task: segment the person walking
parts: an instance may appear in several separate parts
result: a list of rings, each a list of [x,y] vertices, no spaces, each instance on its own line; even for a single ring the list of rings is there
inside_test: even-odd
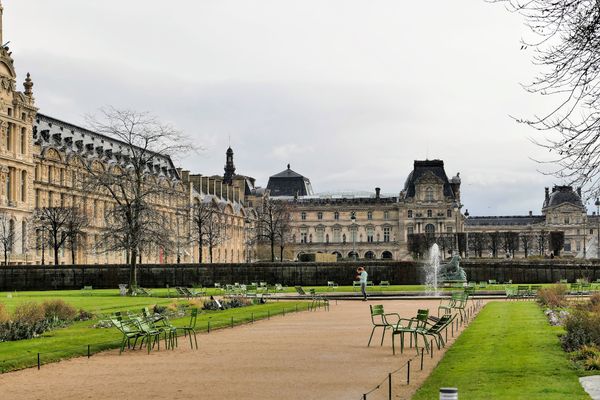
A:
[[[360,282],[361,291],[363,296],[363,300],[361,301],[367,301],[366,285],[367,285],[368,274],[364,268],[360,266],[357,270],[359,282]]]

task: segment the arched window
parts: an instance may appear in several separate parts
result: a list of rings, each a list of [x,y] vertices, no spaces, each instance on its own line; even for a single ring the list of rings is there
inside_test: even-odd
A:
[[[382,259],[392,259],[393,257],[392,253],[388,251],[384,251],[382,254]]]
[[[433,190],[431,187],[427,187],[429,188],[426,188],[425,199],[426,202],[432,202],[434,201]]]
[[[425,233],[430,234],[435,233],[435,226],[432,224],[427,224],[425,227]]]
[[[365,254],[364,258],[367,259],[373,259],[375,258],[375,254],[371,251],[367,251]]]

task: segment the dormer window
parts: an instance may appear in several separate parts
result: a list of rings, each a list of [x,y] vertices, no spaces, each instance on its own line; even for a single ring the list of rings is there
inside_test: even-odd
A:
[[[434,201],[433,190],[431,187],[427,187],[429,188],[426,188],[425,197],[425,201],[428,202],[432,202]]]

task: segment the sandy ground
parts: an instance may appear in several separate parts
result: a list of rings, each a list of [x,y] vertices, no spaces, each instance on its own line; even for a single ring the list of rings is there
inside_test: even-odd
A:
[[[366,346],[371,329],[368,302],[352,301],[340,302],[336,305],[334,300],[330,311],[305,312],[281,316],[247,325],[198,335],[199,350],[190,350],[188,341],[180,340],[178,349],[171,351],[162,350],[148,355],[143,351],[129,351],[120,356],[117,351],[109,351],[86,358],[80,358],[42,366],[40,371],[34,368],[0,375],[0,399],[58,399],[62,400],[77,399],[230,399],[234,398],[255,399],[358,399],[411,357],[415,355],[414,349],[392,355],[391,340],[388,333],[383,347],[379,346],[380,333],[376,333],[371,348]],[[395,398],[408,398],[423,381],[444,354],[436,349],[433,360],[425,355],[424,370],[420,372],[420,360],[413,362],[410,387],[405,385],[406,371],[395,374],[393,380]],[[404,317],[413,317],[419,307],[437,311],[438,301],[391,300],[373,302],[385,304],[386,312],[397,312]],[[387,381],[381,388],[370,395],[368,399],[387,399]],[[449,341],[454,341],[448,331]]]

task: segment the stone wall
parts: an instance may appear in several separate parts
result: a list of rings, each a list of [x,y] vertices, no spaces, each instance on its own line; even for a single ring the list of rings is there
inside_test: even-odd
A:
[[[342,285],[350,285],[356,274],[355,269],[362,264],[369,273],[369,279],[374,281],[387,280],[394,284],[421,284],[424,273],[420,263],[414,262],[378,262],[365,263],[280,263],[228,264],[143,265],[138,268],[139,284],[144,287],[189,286],[196,284],[212,287],[215,281],[222,284],[235,282],[244,283],[264,281],[271,283],[280,283],[287,286],[300,285],[306,286],[324,285],[330,280]],[[80,289],[85,285],[90,285],[96,288],[117,288],[119,283],[128,283],[129,270],[122,265],[84,265],[80,266],[18,266],[0,267],[0,291],[24,290]],[[515,283],[539,283],[556,282],[562,279],[567,279],[571,282],[578,278],[586,277],[593,281],[600,278],[600,264],[550,260],[530,261],[509,261],[477,260],[475,261],[464,261],[460,264],[466,270],[469,281],[485,281],[492,279],[503,282],[511,280]]]

